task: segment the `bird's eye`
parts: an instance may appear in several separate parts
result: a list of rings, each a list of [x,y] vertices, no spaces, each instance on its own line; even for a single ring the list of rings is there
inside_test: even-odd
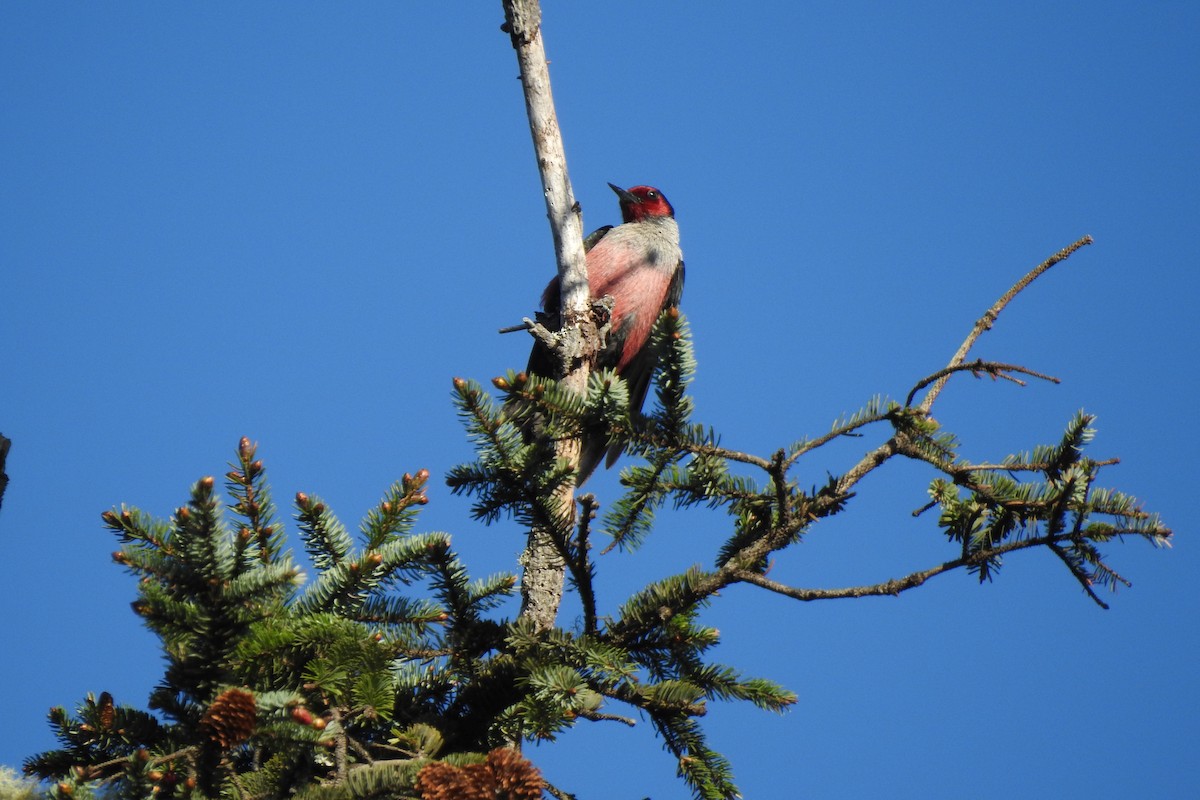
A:
[[[658,197],[658,192],[651,190],[646,193],[647,199],[654,199]]]

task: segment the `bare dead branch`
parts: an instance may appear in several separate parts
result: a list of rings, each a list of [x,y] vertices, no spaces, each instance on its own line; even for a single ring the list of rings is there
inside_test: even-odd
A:
[[[972,346],[983,333],[990,329],[1000,314],[1012,300],[1034,280],[1052,267],[1068,258],[1077,250],[1094,242],[1093,238],[1088,234],[1057,252],[1028,273],[1004,294],[977,322],[950,361],[948,366],[955,367],[963,363]],[[928,412],[946,384],[949,375],[945,375],[936,381],[922,402],[920,408],[924,411]]]
[[[1013,372],[1026,375],[1057,384],[1062,382],[1057,378],[1017,365],[985,361],[978,359],[975,361],[946,367],[926,377],[916,384],[909,393],[904,403],[905,407],[910,407],[915,396],[921,389],[942,378],[957,372],[971,372],[976,378],[983,374],[987,374],[995,378],[1007,379],[1024,387],[1025,382],[1009,374]]]
[[[554,104],[541,30],[541,12],[538,0],[502,0],[506,19],[504,30],[509,34],[517,56],[526,108],[554,243],[560,286],[561,331],[556,335],[562,386],[583,393],[600,338],[590,311],[590,297],[580,209],[574,197],[567,171],[565,151]],[[563,592],[566,563],[558,543],[570,534],[541,530],[535,526],[530,532],[526,550],[521,559],[523,567],[521,617],[530,619],[541,631],[554,627]],[[577,465],[581,440],[574,438],[556,441],[556,454]],[[574,486],[568,481],[557,491],[552,501],[567,509],[574,509]],[[534,325],[526,323],[534,335],[539,334]]]
[[[541,10],[538,0],[502,0],[506,18],[505,26],[516,52],[531,134],[542,183],[555,249],[562,289],[562,307],[565,316],[585,313],[590,298],[582,231],[582,218],[569,181],[564,146],[554,104],[541,30]]]
[[[988,560],[1014,551],[1055,544],[1070,539],[1073,534],[1058,534],[1013,541],[904,576],[877,584],[830,589],[818,589],[794,587],[778,582],[759,573],[747,570],[734,570],[732,576],[735,580],[751,584],[800,601],[855,598],[870,596],[898,595],[902,592],[918,587],[934,576],[957,569],[978,565]],[[1094,600],[1099,601],[1089,589]]]
[[[540,323],[528,318],[523,318],[523,326],[531,335],[545,346],[552,352],[561,346],[562,340],[553,332]]]

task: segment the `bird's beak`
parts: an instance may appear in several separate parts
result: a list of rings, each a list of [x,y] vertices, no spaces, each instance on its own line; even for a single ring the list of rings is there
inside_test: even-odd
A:
[[[618,196],[622,203],[632,203],[636,204],[641,202],[640,198],[621,188],[611,183],[607,183],[610,187]]]

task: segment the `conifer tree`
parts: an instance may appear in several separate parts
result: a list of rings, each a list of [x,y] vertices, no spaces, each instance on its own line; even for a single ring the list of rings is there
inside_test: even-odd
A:
[[[501,617],[496,607],[517,585],[513,574],[472,580],[444,534],[413,532],[429,475],[424,469],[392,485],[352,536],[318,497],[299,492],[294,497],[296,523],[316,574],[306,581],[294,563],[254,445],[244,438],[224,482],[231,503],[222,505],[211,477],[199,479],[169,521],[126,506],[103,513],[103,521],[124,545],[112,557],[139,578],[135,611],[162,642],[168,668],[144,711],[104,693],[87,696],[73,714],[56,707],[49,718],[62,747],[30,758],[25,771],[54,783],[55,797],[86,797],[99,791],[123,797],[365,798],[378,797],[449,798],[479,787],[490,797],[537,797],[545,784],[534,768],[510,747],[551,738],[581,720],[633,722],[631,711],[645,716],[677,759],[680,774],[700,799],[737,797],[730,764],[710,747],[698,719],[712,700],[741,700],[778,712],[796,701],[792,692],[708,657],[719,634],[701,618],[720,590],[740,582],[805,601],[899,593],[960,567],[990,582],[1010,552],[1038,547],[1059,560],[1092,600],[1107,608],[1099,592],[1125,583],[1100,548],[1128,536],[1166,545],[1171,533],[1131,497],[1096,483],[1108,461],[1088,457],[1092,416],[1075,414],[1059,440],[985,464],[959,458],[957,441],[929,413],[944,378],[963,372],[1016,379],[1036,373],[1016,365],[962,360],[921,380],[903,403],[876,397],[817,437],[799,440],[765,457],[725,448],[713,430],[694,421],[687,389],[695,369],[686,318],[673,309],[660,318],[652,343],[659,356],[654,406],[644,418],[630,413],[626,385],[610,371],[593,374],[583,396],[554,381],[512,373],[496,380],[503,403],[469,380],[455,380],[455,399],[478,454],[447,476],[453,491],[475,497],[473,514],[486,523],[507,515],[549,531],[584,611],[577,625],[543,630],[529,619]],[[769,560],[852,502],[855,483],[896,457],[930,467],[929,504],[954,556],[942,564],[880,583],[834,590],[785,586],[767,576]],[[719,508],[729,515],[727,538],[706,566],[664,576],[613,609],[597,608],[595,585],[603,576],[591,543],[598,524],[610,548],[634,550],[653,533],[655,512],[667,504]],[[638,460],[621,472],[625,492],[597,522],[595,498],[581,497],[579,511],[556,505],[554,487],[571,480],[571,464],[555,454],[553,441],[591,428],[606,429]],[[854,467],[816,487],[800,488],[791,472],[840,437],[876,430],[883,440]],[[523,415],[537,413],[546,435],[530,441],[524,434]]]
[[[559,380],[511,372],[493,380],[495,395],[472,380],[454,379],[454,401],[477,454],[446,476],[454,493],[472,498],[474,515],[486,525],[510,516],[530,529],[521,578],[526,601],[515,616],[502,613],[501,604],[519,585],[513,573],[472,579],[446,534],[416,532],[430,474],[422,469],[395,482],[352,535],[318,496],[295,493],[293,517],[315,574],[304,577],[293,559],[254,444],[243,437],[225,477],[226,505],[212,477],[201,478],[169,520],[124,505],[103,513],[103,524],[122,544],[112,558],[139,579],[133,610],[161,641],[167,669],[144,708],[103,691],[49,714],[59,748],[29,758],[25,772],[48,781],[55,798],[302,798],[314,800],[572,797],[569,787],[551,787],[519,750],[525,742],[550,740],[582,720],[633,725],[638,715],[653,725],[695,798],[739,797],[730,763],[710,746],[700,719],[714,701],[742,701],[780,712],[797,700],[786,688],[711,658],[720,634],[703,620],[722,590],[739,583],[802,601],[900,594],[942,573],[964,569],[984,583],[997,579],[1008,553],[1035,549],[1058,561],[1087,597],[1106,609],[1104,594],[1128,582],[1107,561],[1106,546],[1130,537],[1165,546],[1172,533],[1132,497],[1100,484],[1101,472],[1116,461],[1090,456],[1093,416],[1080,410],[1051,442],[980,463],[962,458],[960,442],[932,413],[949,382],[966,374],[1014,381],[1055,380],[1021,365],[967,358],[977,340],[1032,281],[1092,241],[1086,236],[1032,269],[979,319],[946,367],[919,379],[903,400],[876,396],[826,429],[762,455],[735,450],[695,417],[689,391],[696,369],[688,321],[676,308],[659,318],[651,343],[658,361],[653,404],[643,416],[630,408],[628,387],[616,373],[589,369],[588,356],[603,333],[603,313],[564,297],[562,329],[527,326],[563,357]],[[889,580],[831,590],[786,585],[769,575],[770,562],[852,504],[863,478],[903,459],[929,471],[928,527],[947,540],[948,560]],[[723,543],[682,573],[662,575],[610,609],[597,600],[609,550],[634,551],[655,533],[655,516],[666,506],[711,508],[725,531]],[[536,2],[508,0],[506,28],[518,52],[535,137],[558,128],[536,93],[546,79]],[[539,153],[564,286],[577,286],[583,250],[559,143],[557,153]],[[598,431],[624,445],[623,493],[604,509],[591,495],[574,496],[578,439]],[[821,458],[827,446],[850,435],[871,443],[855,465],[835,473]],[[557,618],[564,582],[583,608],[580,620],[566,625]],[[821,485],[802,486],[799,475],[828,474]]]

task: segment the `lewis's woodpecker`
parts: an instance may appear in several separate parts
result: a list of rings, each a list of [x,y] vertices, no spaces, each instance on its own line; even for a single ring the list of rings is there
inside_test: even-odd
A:
[[[610,333],[595,365],[600,369],[614,369],[628,384],[631,413],[641,411],[655,365],[648,341],[654,324],[664,310],[679,304],[684,284],[684,267],[673,207],[657,188],[638,185],[627,190],[608,184],[618,196],[623,221],[622,225],[601,227],[585,239],[587,271],[591,298],[600,299],[607,295],[613,298]],[[606,466],[611,466],[621,453],[622,444],[610,445],[603,435],[584,438],[576,484],[581,486],[607,452]],[[547,378],[554,374],[552,356],[540,342],[535,342],[526,371]],[[542,305],[549,316],[557,316],[561,296],[558,277],[551,281],[542,295]]]

